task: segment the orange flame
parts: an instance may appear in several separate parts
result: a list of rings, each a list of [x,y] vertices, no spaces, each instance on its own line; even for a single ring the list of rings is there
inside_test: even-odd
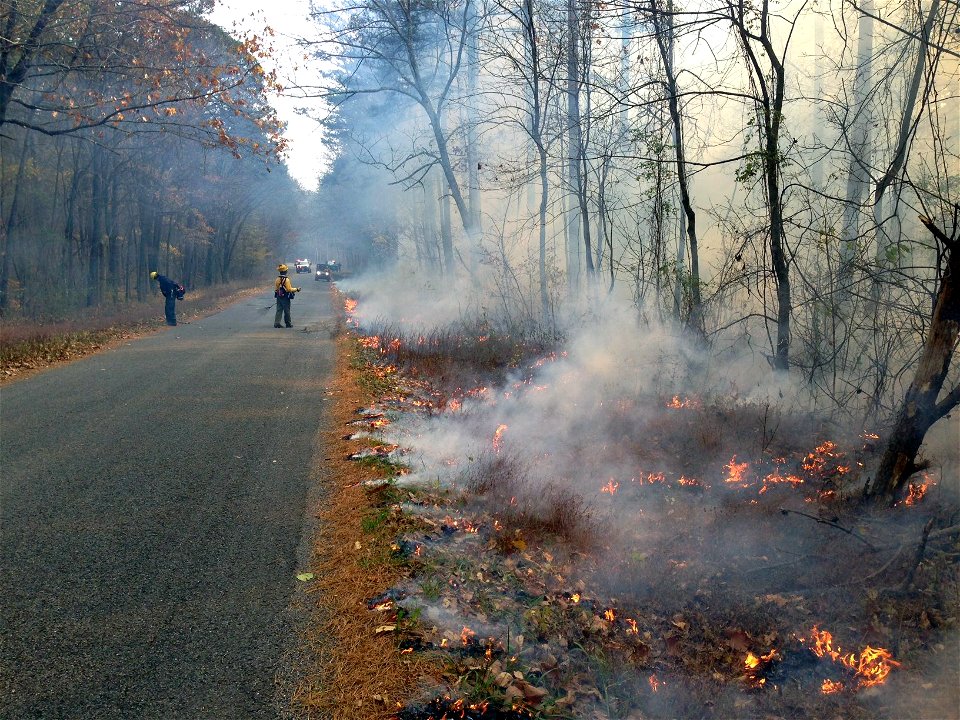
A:
[[[923,478],[920,482],[912,482],[908,484],[908,495],[896,504],[906,506],[912,506],[917,504],[922,501],[928,490],[936,483],[928,474],[924,473]]]
[[[462,629],[460,637],[463,645],[467,645],[475,637],[476,633],[469,628],[465,626]]]
[[[619,487],[619,482],[614,482],[612,478],[607,484],[601,487],[601,493],[608,493],[612,496],[616,493]]]
[[[844,654],[838,645],[834,650],[832,634],[825,630],[821,631],[815,625],[811,632],[811,639],[814,643],[812,650],[818,657],[827,657],[853,671],[857,675],[857,688],[869,687],[883,683],[894,667],[899,667],[900,663],[894,660],[891,653],[886,649],[867,646],[858,653],[852,653]],[[838,688],[831,684],[829,692],[836,692],[843,687],[841,683]],[[827,694],[828,690],[822,688],[822,692]]]
[[[502,441],[502,437],[504,433],[509,427],[505,424],[500,424],[496,430],[493,437],[493,448],[495,452],[499,453],[501,447]]]
[[[736,455],[734,455],[728,464],[724,465],[724,468],[728,470],[728,477],[724,480],[728,483],[744,483],[745,481],[744,475],[749,466],[749,462],[739,463],[736,462]]]
[[[652,692],[657,693],[660,687],[663,683],[659,680],[655,674],[651,674],[648,679],[648,682],[651,688]]]
[[[829,679],[824,679],[821,686],[821,693],[826,695],[829,694],[834,694],[843,690],[844,686],[842,682],[836,681]]]
[[[606,609],[604,612],[604,618],[609,622],[614,622],[615,618],[615,611],[612,609]]]
[[[702,405],[699,400],[695,398],[685,398],[681,399],[679,395],[674,395],[670,401],[666,403],[666,408],[677,409],[698,408]]]
[[[626,618],[625,620],[628,625],[627,634],[639,635],[637,620],[630,618]]]

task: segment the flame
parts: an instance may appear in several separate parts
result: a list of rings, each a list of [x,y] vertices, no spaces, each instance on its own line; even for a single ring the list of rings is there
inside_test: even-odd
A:
[[[700,481],[693,478],[688,478],[682,475],[678,480],[678,484],[685,487],[701,487],[704,485]]]
[[[746,668],[752,670],[759,666],[760,662],[759,658],[751,652],[748,652],[744,662]]]
[[[824,679],[821,686],[821,694],[834,694],[843,690],[844,686],[842,682],[836,681],[829,679]]]
[[[916,505],[923,499],[930,487],[936,484],[935,480],[928,474],[924,472],[922,481],[916,482],[912,482],[908,484],[908,494],[896,505],[911,506]]]
[[[614,622],[616,616],[614,610],[609,608],[604,611],[604,618],[609,622]]]
[[[464,626],[461,631],[460,637],[463,645],[468,645],[475,637],[476,633],[468,627]]]
[[[728,464],[724,465],[724,468],[728,470],[728,477],[724,480],[728,483],[745,483],[744,475],[749,466],[749,462],[739,463],[736,462],[736,455],[734,455]]]
[[[673,409],[679,409],[698,408],[702,406],[700,401],[695,398],[685,398],[681,399],[679,395],[674,395],[672,399],[664,406]]]
[[[502,442],[502,437],[504,433],[509,427],[505,424],[500,424],[496,430],[493,437],[493,448],[495,452],[499,453],[501,448]]]
[[[627,634],[639,635],[637,620],[630,618],[626,618],[625,620],[628,625]]]
[[[763,479],[763,484],[758,494],[762,494],[768,491],[771,486],[778,484],[789,483],[795,487],[803,483],[803,479],[795,475],[782,475],[778,467],[774,472],[769,474]]]
[[[659,689],[663,682],[657,678],[656,674],[651,674],[648,679],[648,682],[651,688],[652,692],[656,693]]]
[[[868,645],[858,653],[853,652],[844,654],[838,645],[834,650],[832,634],[825,630],[821,631],[815,625],[811,632],[811,639],[814,644],[811,649],[819,657],[827,657],[853,671],[857,678],[857,688],[869,687],[883,683],[894,667],[899,667],[900,663],[894,660],[890,652],[882,648],[874,648]],[[827,691],[825,682],[822,693],[836,692],[843,687],[841,683],[838,688],[832,683]]]
[[[612,478],[608,483],[601,487],[601,493],[608,493],[612,496],[616,493],[619,487],[619,482],[614,482]]]
[[[571,596],[571,601],[575,604],[580,602],[581,598],[581,597],[580,593],[573,593]]]
[[[804,458],[802,462],[802,468],[806,471],[812,473],[822,472],[825,468],[828,459],[842,457],[843,453],[837,451],[837,445],[829,440],[823,442]]]
[[[344,302],[345,312],[351,314],[356,310],[358,303],[356,299],[346,298]]]

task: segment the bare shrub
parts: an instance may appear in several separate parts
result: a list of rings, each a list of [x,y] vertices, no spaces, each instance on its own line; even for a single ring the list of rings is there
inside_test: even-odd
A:
[[[519,492],[522,487],[528,469],[526,465],[515,453],[505,452],[486,452],[461,476],[462,486],[471,494],[484,497],[493,502],[507,502]]]
[[[520,366],[526,361],[549,352],[557,340],[531,328],[495,329],[486,321],[476,322],[465,321],[459,325],[414,332],[398,324],[375,322],[364,333],[386,361],[436,378],[473,371],[489,374]]]
[[[536,538],[550,538],[566,543],[574,549],[588,550],[596,545],[599,532],[597,520],[583,496],[566,486],[549,483],[535,495],[527,494],[517,497],[514,503],[509,503],[497,512],[506,533]]]

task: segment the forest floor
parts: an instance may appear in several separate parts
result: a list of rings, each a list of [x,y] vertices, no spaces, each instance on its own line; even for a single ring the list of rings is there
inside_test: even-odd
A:
[[[331,500],[316,547],[315,588],[324,622],[316,637],[336,638],[298,699],[306,717],[405,720],[563,718],[912,718],[938,720],[960,719],[960,595],[958,506],[935,472],[917,478],[906,503],[874,509],[859,502],[865,472],[875,464],[882,440],[874,434],[811,436],[808,422],[781,416],[771,432],[770,409],[719,398],[667,397],[622,398],[606,408],[610,421],[585,429],[576,447],[553,450],[572,468],[601,467],[612,455],[639,468],[631,478],[599,477],[592,487],[531,480],[543,451],[526,441],[510,446],[507,424],[476,430],[503,376],[451,358],[484,357],[493,340],[471,347],[469,337],[423,343],[413,352],[408,338],[352,333],[342,338],[337,407],[328,430]],[[544,361],[518,351],[513,364],[530,370],[506,395],[543,390],[536,376]],[[709,468],[702,457],[727,457],[729,462]],[[423,446],[443,446],[436,464]]]

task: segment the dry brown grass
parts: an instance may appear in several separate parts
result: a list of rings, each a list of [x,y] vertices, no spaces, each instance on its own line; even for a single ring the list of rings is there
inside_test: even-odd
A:
[[[378,494],[365,489],[361,482],[375,477],[376,470],[347,459],[361,448],[361,442],[344,439],[344,429],[349,421],[356,419],[355,411],[374,400],[359,388],[358,373],[350,359],[359,351],[354,339],[344,336],[338,340],[337,365],[332,390],[337,401],[331,411],[324,439],[331,481],[320,518],[313,563],[319,623],[312,629],[311,646],[323,648],[317,661],[317,676],[304,683],[293,699],[309,716],[340,720],[374,720],[388,717],[419,683],[438,672],[434,662],[420,653],[401,655],[393,632],[376,633],[379,626],[388,624],[382,614],[368,609],[368,602],[395,586],[407,571],[390,560],[395,533],[388,525],[377,531],[364,530],[364,519],[377,512]]]

